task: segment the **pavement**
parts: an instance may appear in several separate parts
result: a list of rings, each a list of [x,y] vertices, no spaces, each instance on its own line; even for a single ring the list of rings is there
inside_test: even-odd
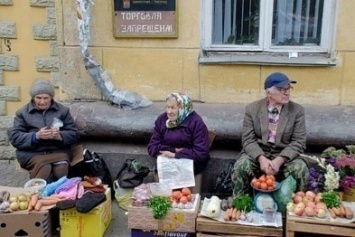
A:
[[[0,186],[23,187],[25,183],[29,180],[29,174],[25,171],[17,167],[15,161],[1,160],[0,163]],[[117,201],[113,199],[112,210],[112,219],[109,226],[106,231],[103,237],[131,237],[131,231],[127,225],[127,216],[125,211],[119,207]]]

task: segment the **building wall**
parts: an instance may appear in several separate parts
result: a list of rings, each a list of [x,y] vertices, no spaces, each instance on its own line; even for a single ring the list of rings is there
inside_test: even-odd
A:
[[[113,37],[113,0],[93,0],[90,50],[98,62],[102,65],[117,88],[136,92],[146,96],[152,101],[162,100],[170,92],[183,90],[188,92],[193,99],[210,103],[247,103],[263,96],[263,82],[265,77],[273,71],[283,71],[298,82],[292,96],[293,100],[302,104],[337,105],[346,106],[355,104],[355,86],[353,66],[355,62],[355,23],[352,14],[355,10],[355,0],[339,0],[336,27],[335,54],[337,58],[337,65],[333,67],[269,66],[253,65],[204,65],[197,63],[200,47],[201,0],[178,1],[179,38],[158,39],[152,38],[126,39]],[[14,159],[14,151],[8,142],[6,131],[12,124],[12,120],[16,110],[29,101],[28,91],[34,79],[45,78],[50,80],[57,86],[55,100],[63,101],[84,100],[102,100],[102,95],[83,66],[78,37],[76,1],[72,0],[0,0],[0,149],[2,159]],[[11,43],[10,47],[7,40]]]

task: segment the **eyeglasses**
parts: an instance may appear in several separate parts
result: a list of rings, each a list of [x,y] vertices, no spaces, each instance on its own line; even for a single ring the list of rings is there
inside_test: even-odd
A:
[[[292,92],[293,88],[292,86],[287,86],[289,87],[275,87],[279,92],[283,93],[288,92]]]

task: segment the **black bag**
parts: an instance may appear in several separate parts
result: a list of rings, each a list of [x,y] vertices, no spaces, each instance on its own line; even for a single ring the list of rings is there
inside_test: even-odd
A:
[[[84,160],[75,165],[76,166],[71,167],[71,171],[70,171],[68,176],[69,178],[74,177],[79,177],[83,178],[85,176],[101,178],[103,184],[108,184],[111,189],[111,193],[113,197],[114,195],[113,182],[111,174],[106,163],[103,158],[99,156],[96,152],[90,152],[89,150],[85,149],[83,153],[84,159]]]
[[[214,193],[219,197],[221,198],[225,198],[233,195],[233,186],[232,182],[231,177],[233,171],[235,160],[231,160],[229,164],[226,170],[225,170],[217,177],[214,189]]]
[[[142,183],[143,183],[144,178],[150,173],[150,169],[148,167],[141,165],[141,164],[138,160],[134,159],[126,159],[118,173],[116,177],[117,182],[120,188],[133,188],[138,186]]]

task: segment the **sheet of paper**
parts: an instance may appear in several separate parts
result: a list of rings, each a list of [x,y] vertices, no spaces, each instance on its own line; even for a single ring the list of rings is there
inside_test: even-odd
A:
[[[163,183],[167,185],[172,189],[176,189],[186,187],[191,187],[195,186],[195,180],[193,170],[193,160],[189,159],[181,159],[169,158],[162,156],[157,156],[157,167],[158,171],[159,183]]]

